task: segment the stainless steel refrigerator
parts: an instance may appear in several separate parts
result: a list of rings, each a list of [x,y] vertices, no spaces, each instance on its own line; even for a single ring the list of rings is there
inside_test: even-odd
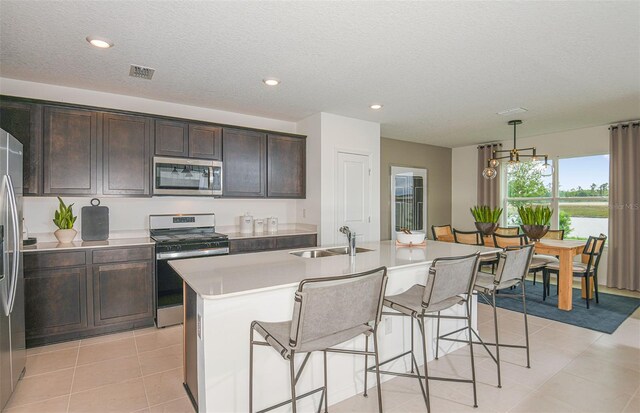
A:
[[[25,370],[25,328],[23,264],[21,248],[22,244],[22,229],[23,146],[19,141],[4,130],[0,129],[0,305],[0,410],[5,406]]]

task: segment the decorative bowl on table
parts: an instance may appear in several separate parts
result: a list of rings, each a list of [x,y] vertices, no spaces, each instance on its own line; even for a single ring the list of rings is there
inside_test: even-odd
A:
[[[420,232],[416,231],[408,234],[404,232],[396,232],[396,239],[399,243],[409,245],[416,245],[421,244],[425,241],[426,233],[424,232]]]
[[[521,228],[530,240],[535,241],[539,241],[548,231],[550,227],[549,225],[521,225]]]
[[[499,225],[498,223],[490,222],[475,222],[475,225],[478,230],[479,231],[485,236],[489,236],[493,234],[498,227]]]

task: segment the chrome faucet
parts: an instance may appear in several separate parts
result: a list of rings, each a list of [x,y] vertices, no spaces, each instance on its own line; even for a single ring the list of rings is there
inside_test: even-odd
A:
[[[348,242],[349,255],[353,257],[354,256],[356,255],[356,233],[351,231],[348,226],[343,226],[339,228],[339,231],[347,236]]]

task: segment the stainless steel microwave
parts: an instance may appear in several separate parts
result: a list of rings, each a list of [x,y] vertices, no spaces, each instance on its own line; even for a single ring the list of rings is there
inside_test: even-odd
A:
[[[218,196],[222,196],[222,190],[223,174],[221,161],[212,161],[182,158],[160,157],[153,157],[154,185],[153,191],[154,195]]]

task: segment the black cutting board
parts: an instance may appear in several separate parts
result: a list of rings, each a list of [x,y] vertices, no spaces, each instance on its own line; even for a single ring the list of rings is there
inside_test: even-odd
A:
[[[81,214],[81,237],[83,241],[96,241],[107,240],[109,236],[109,208],[105,206],[100,206],[100,202],[97,198],[91,199],[91,206],[82,207]]]

